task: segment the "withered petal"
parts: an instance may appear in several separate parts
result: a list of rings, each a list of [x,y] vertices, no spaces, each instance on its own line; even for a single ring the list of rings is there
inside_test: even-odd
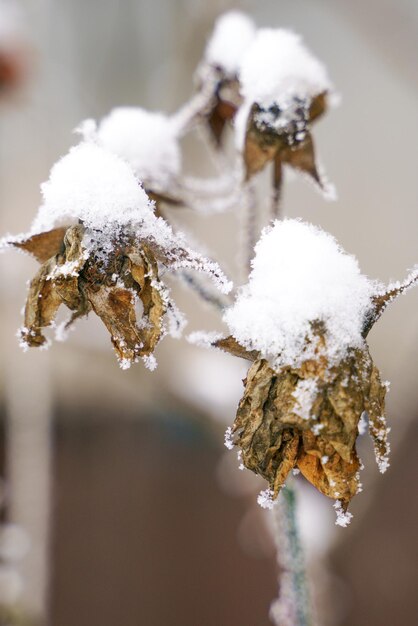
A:
[[[42,264],[52,257],[62,252],[64,247],[64,236],[68,227],[59,227],[46,232],[33,235],[26,239],[18,241],[10,241],[10,244],[32,255]]]

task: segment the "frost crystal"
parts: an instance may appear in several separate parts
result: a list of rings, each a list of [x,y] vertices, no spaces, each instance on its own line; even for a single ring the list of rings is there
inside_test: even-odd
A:
[[[214,30],[205,50],[205,58],[206,62],[213,66],[222,68],[228,75],[233,76],[237,73],[243,55],[254,38],[255,34],[255,26],[252,20],[246,15],[239,11],[231,11],[222,15],[216,20]]]
[[[273,509],[273,508],[277,503],[278,502],[273,499],[274,496],[274,492],[269,488],[260,492],[257,498],[257,502],[261,508],[266,509]]]
[[[232,427],[228,427],[225,432],[224,439],[224,444],[227,449],[232,450],[234,447],[233,436],[232,431]]]
[[[348,348],[363,347],[362,329],[364,320],[372,305],[371,299],[377,288],[376,283],[361,274],[356,259],[342,250],[334,238],[320,229],[309,224],[294,220],[275,221],[271,228],[266,229],[256,247],[248,284],[242,288],[233,306],[225,312],[224,319],[236,340],[249,350],[257,350],[277,369],[285,365],[298,366],[304,361],[314,357],[318,345],[312,329],[312,322],[324,323],[328,363],[337,362],[346,354]]]
[[[343,527],[347,527],[350,523],[353,516],[350,512],[344,510],[341,501],[337,500],[333,505],[336,512],[336,519],[335,524]]]
[[[112,110],[109,115],[102,120],[97,131],[97,137],[100,144],[129,163],[137,176],[147,188],[166,190],[174,179],[180,174],[181,166],[181,156],[176,129],[170,118],[162,113],[149,112],[141,108],[129,107],[120,107]]]

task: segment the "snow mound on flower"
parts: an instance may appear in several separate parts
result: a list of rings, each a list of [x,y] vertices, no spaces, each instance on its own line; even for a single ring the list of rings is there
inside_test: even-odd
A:
[[[268,106],[286,96],[313,97],[324,91],[330,90],[332,86],[325,66],[317,59],[311,53],[304,45],[300,36],[288,30],[263,28],[259,29],[254,40],[243,58],[240,70],[240,80],[242,94],[246,100]]]
[[[256,29],[254,23],[245,13],[238,11],[231,11],[222,15],[216,20],[213,32],[205,50],[205,61],[211,65],[222,68],[228,75],[233,76],[237,74],[243,55],[255,37]]]
[[[355,257],[344,252],[333,237],[315,226],[296,220],[275,221],[273,226],[265,230],[256,246],[249,282],[241,290],[234,305],[225,312],[224,319],[232,334],[240,344],[250,350],[258,350],[277,370],[286,365],[297,367],[304,361],[314,356],[316,340],[312,330],[312,322],[318,321],[324,323],[327,355],[331,364],[342,358],[350,347],[359,347],[363,346],[362,329],[365,318],[372,306],[371,298],[381,286],[361,274]]]
[[[40,208],[32,229],[35,233],[50,229],[66,220],[82,220],[86,227],[107,232],[149,218],[153,213],[153,206],[128,164],[117,156],[91,142],[83,142],[73,148],[52,167],[49,180],[41,185],[41,189],[44,202]]]
[[[141,108],[133,107],[120,107],[112,110],[109,115],[102,120],[97,131],[97,136],[100,144],[129,163],[140,180],[148,187],[157,186],[159,190],[166,189],[172,180],[180,174],[181,166],[181,154],[176,129],[170,118],[162,113],[149,112]]]

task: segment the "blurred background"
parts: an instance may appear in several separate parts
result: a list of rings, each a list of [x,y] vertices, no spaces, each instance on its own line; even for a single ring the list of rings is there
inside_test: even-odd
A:
[[[157,348],[158,369],[152,374],[139,364],[126,372],[119,370],[107,334],[96,318],[80,322],[66,343],[54,343],[49,351],[22,353],[15,336],[26,294],[26,282],[35,273],[36,262],[15,253],[0,256],[0,337],[1,487],[3,532],[0,536],[0,604],[18,606],[15,621],[54,626],[256,626],[269,625],[268,607],[278,591],[274,546],[267,531],[266,513],[255,504],[255,494],[264,485],[238,469],[235,456],[223,448],[223,431],[233,420],[247,367],[236,359],[168,338]],[[0,91],[0,233],[27,231],[40,203],[39,184],[48,178],[51,165],[79,139],[71,131],[86,117],[100,118],[116,105],[136,105],[172,113],[193,94],[193,75],[217,15],[234,7],[248,12],[259,26],[288,27],[302,34],[307,45],[326,65],[343,102],[314,128],[318,154],[338,192],[338,202],[326,203],[305,180],[285,181],[284,213],[311,221],[334,234],[345,249],[357,256],[364,273],[384,281],[401,277],[417,262],[418,188],[416,149],[418,142],[418,3],[414,0],[259,0],[255,1],[145,0],[22,0],[12,36],[2,15],[0,1],[0,53],[2,32],[11,55],[10,88]],[[371,351],[384,379],[392,381],[386,409],[392,428],[392,467],[383,478],[375,466],[370,441],[359,442],[366,468],[362,474],[364,490],[351,505],[354,518],[349,529],[335,528],[332,503],[302,482],[298,483],[301,523],[320,625],[329,626],[383,626],[414,623],[418,610],[416,590],[416,500],[418,391],[417,382],[417,289],[390,306],[370,337]],[[232,213],[207,217],[178,211],[174,223],[200,239],[232,276],[236,275],[236,216]],[[173,283],[175,299],[189,319],[188,331],[219,329],[219,321],[196,297]],[[197,138],[185,141],[185,166],[193,174],[210,175],[209,160]]]

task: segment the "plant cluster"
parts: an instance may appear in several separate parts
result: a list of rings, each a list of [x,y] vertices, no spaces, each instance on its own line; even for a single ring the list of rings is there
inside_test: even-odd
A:
[[[310,179],[326,198],[333,198],[333,187],[327,182],[316,160],[312,127],[338,100],[325,66],[306,48],[300,36],[283,29],[257,28],[244,13],[229,12],[218,19],[196,74],[196,92],[175,114],[167,115],[133,107],[116,108],[100,121],[87,120],[80,125],[81,141],[53,166],[49,180],[41,186],[43,201],[29,233],[3,239],[3,247],[15,247],[34,256],[41,266],[31,282],[20,336],[22,347],[46,347],[45,329],[54,327],[57,311],[63,304],[71,314],[60,334],[80,317],[94,312],[106,326],[122,369],[141,359],[151,370],[156,366],[155,349],[165,335],[180,336],[185,322],[163,277],[168,273],[181,277],[217,308],[228,330],[223,336],[201,333],[194,339],[251,362],[235,421],[226,436],[227,447],[238,447],[242,465],[267,479],[269,487],[260,498],[261,505],[272,506],[290,471],[298,471],[320,491],[336,501],[338,523],[345,525],[351,519],[346,506],[361,488],[355,440],[368,423],[381,472],[387,469],[389,448],[384,411],[385,386],[372,359],[365,339],[387,304],[418,281],[418,270],[413,270],[404,282],[385,286],[362,275],[355,258],[345,253],[331,235],[299,220],[280,219],[281,192],[285,171],[290,168]],[[247,224],[250,263],[246,284],[234,290],[218,263],[204,256],[170,225],[170,213],[180,206],[199,212],[220,212],[236,207]],[[185,174],[182,162],[182,137],[198,128],[203,129],[219,160],[233,144],[234,162],[223,175],[205,181]],[[260,171],[271,168],[271,223],[259,234],[256,225],[260,215],[255,193]],[[193,275],[193,271],[212,279],[212,286]]]

